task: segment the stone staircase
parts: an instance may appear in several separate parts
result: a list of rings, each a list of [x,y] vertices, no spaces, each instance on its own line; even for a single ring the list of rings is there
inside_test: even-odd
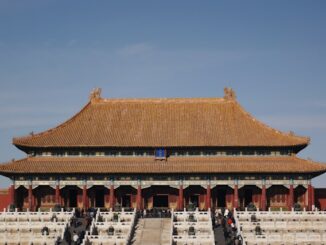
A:
[[[226,245],[225,237],[224,236],[224,232],[222,227],[221,225],[215,228],[214,229],[214,234],[215,244],[220,245]]]
[[[136,229],[133,241],[132,242],[133,245],[170,245],[170,239],[172,235],[171,232],[171,219],[169,218],[142,218],[144,219],[139,219]]]
[[[85,218],[79,218],[78,217],[77,222],[79,225],[77,227],[73,227],[69,225],[68,230],[68,234],[67,236],[70,236],[70,240],[73,241],[73,236],[75,231],[78,234],[82,233],[80,232],[85,232],[86,234],[86,226],[87,222]],[[67,237],[65,237],[61,243],[59,244],[65,245],[69,245],[69,241],[67,241]]]

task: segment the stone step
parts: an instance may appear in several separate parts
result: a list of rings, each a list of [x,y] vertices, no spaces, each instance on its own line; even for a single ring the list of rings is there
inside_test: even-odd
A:
[[[171,221],[170,219],[162,218],[146,218],[144,219],[140,219],[138,224],[136,228],[135,234],[132,245],[169,245],[170,243],[171,231]]]

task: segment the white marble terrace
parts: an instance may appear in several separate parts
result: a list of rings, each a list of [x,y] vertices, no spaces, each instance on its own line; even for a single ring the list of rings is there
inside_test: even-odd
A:
[[[63,236],[65,229],[68,225],[70,220],[74,213],[74,209],[72,212],[59,211],[61,212],[55,212],[51,210],[48,212],[10,212],[5,210],[0,213],[0,245],[9,245],[13,244],[28,245],[53,245],[57,239],[59,237],[63,238]],[[48,228],[48,234],[43,230],[44,226]]]
[[[212,220],[210,208],[208,211],[198,211],[198,207],[195,211],[186,211],[186,210],[178,212],[179,211],[172,212],[172,244],[181,245],[187,244],[188,245],[215,245],[214,236],[212,225]]]
[[[136,210],[130,212],[126,212],[123,208],[121,212],[116,212],[112,211],[108,212],[101,212],[99,209],[95,218],[92,223],[89,233],[85,237],[84,242],[83,240],[83,245],[86,244],[87,239],[93,245],[124,245],[128,244],[131,239],[132,232],[134,228],[136,219]]]
[[[294,211],[292,208],[292,211],[242,211],[235,211],[234,215],[236,219],[236,223],[238,227],[245,245],[297,245],[302,244],[309,245],[326,245],[326,212],[320,211]],[[258,227],[262,230],[257,232]]]

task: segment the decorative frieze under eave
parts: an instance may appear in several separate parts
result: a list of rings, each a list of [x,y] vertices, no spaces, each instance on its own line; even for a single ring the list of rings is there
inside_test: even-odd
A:
[[[22,186],[28,189],[31,184],[33,189],[37,188],[39,186],[48,186],[55,189],[57,185],[61,189],[67,186],[76,186],[82,189],[86,185],[87,189],[91,188],[94,186],[103,186],[109,189],[112,184],[115,189],[121,186],[130,186],[137,189],[140,184],[142,190],[151,186],[169,186],[173,188],[179,188],[180,184],[184,189],[190,186],[201,186],[206,189],[209,184],[211,188],[218,186],[228,186],[232,188],[237,185],[239,189],[245,186],[252,185],[261,188],[264,184],[267,189],[274,185],[281,185],[290,188],[291,183],[295,189],[299,185],[306,187],[311,184],[311,180],[208,180],[184,180],[180,181],[176,180],[172,181],[156,180],[146,180],[142,181],[138,180],[111,181],[105,180],[62,180],[58,181],[36,180],[15,180],[13,183],[16,189]]]

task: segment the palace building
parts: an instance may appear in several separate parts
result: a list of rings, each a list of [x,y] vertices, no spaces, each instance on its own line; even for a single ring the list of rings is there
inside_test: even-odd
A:
[[[293,133],[283,133],[260,122],[243,109],[236,99],[234,90],[226,88],[224,98],[110,99],[101,99],[101,90],[97,89],[92,92],[88,103],[72,118],[56,127],[43,132],[13,139],[13,144],[27,154],[26,158],[5,163],[0,166],[0,174],[9,177],[12,181],[9,191],[10,202],[19,208],[32,210],[51,207],[57,204],[68,207],[104,207],[108,208],[118,205],[142,209],[161,208],[182,209],[191,203],[201,209],[221,207],[236,208],[245,208],[250,202],[263,211],[270,207],[291,208],[296,202],[310,210],[315,204],[315,197],[311,179],[326,172],[326,165],[300,158],[296,155],[309,144],[310,138],[298,136]]]

